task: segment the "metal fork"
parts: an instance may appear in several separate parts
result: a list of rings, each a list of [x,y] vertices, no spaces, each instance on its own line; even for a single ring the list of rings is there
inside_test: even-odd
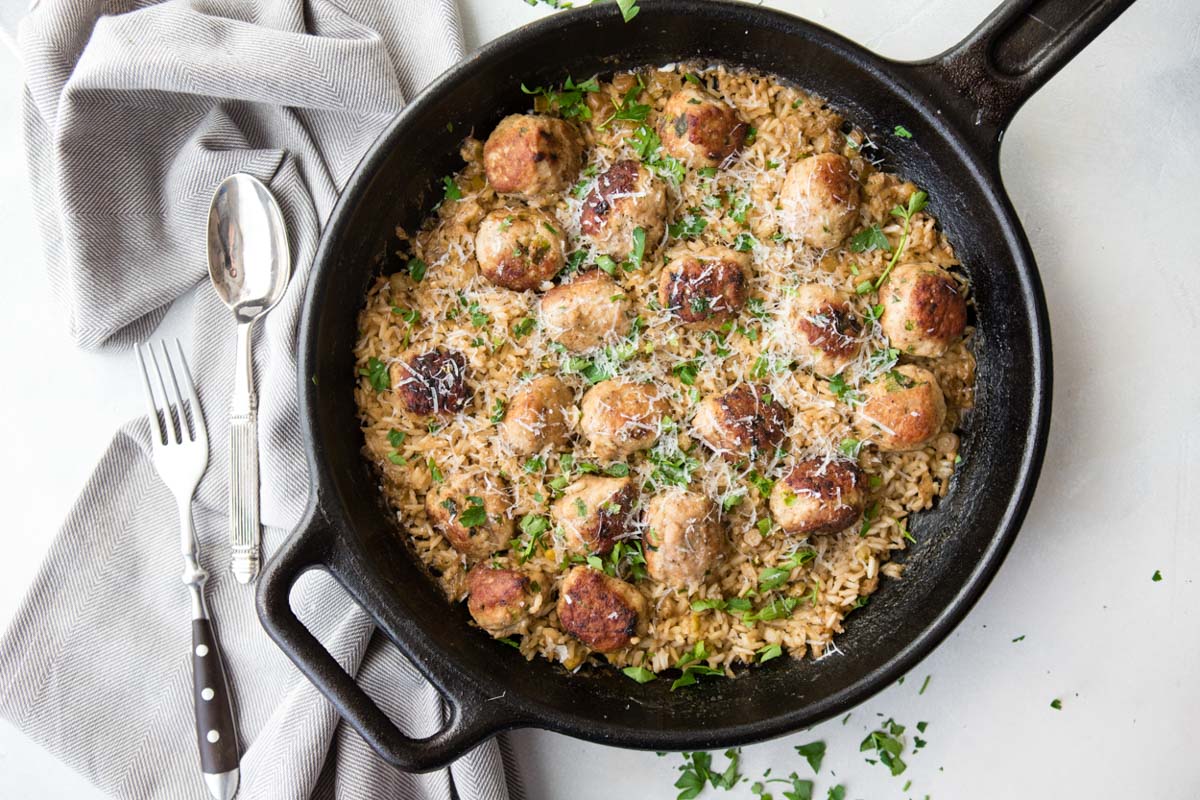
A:
[[[183,563],[182,579],[192,595],[192,656],[196,731],[203,776],[211,795],[219,800],[232,800],[239,785],[239,755],[233,710],[222,659],[204,594],[208,573],[201,567],[191,511],[192,496],[208,464],[208,439],[203,414],[180,342],[176,339],[174,364],[165,342],[158,343],[162,361],[151,344],[135,346],[149,411],[154,464],[161,478],[175,496],[179,506]]]

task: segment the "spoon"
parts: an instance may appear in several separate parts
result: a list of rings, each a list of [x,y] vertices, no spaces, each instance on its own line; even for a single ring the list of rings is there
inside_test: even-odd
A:
[[[259,571],[261,542],[258,463],[257,404],[254,388],[251,333],[255,321],[281,299],[290,277],[290,256],[287,235],[279,206],[267,187],[254,177],[238,173],[223,180],[213,196],[208,219],[207,246],[210,278],[218,296],[233,311],[237,324],[236,368],[230,419],[230,467],[231,569],[236,579],[243,584],[253,581]]]

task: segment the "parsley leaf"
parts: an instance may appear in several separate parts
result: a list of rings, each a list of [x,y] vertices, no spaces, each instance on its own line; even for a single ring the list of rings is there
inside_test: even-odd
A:
[[[487,524],[488,519],[486,511],[481,497],[475,496],[467,496],[468,508],[462,512],[458,520],[461,525],[466,528],[478,527]]]
[[[823,741],[815,741],[807,744],[795,747],[797,753],[806,759],[815,773],[819,773],[822,762],[826,752],[826,743]]]
[[[912,139],[913,137],[910,131],[908,131],[903,125],[896,125],[894,128],[894,133],[897,137],[907,139]]]
[[[1062,704],[1061,700],[1056,698],[1050,704],[1051,708],[1058,710],[1062,710]]]
[[[442,178],[444,190],[443,202],[447,200],[460,200],[463,196],[461,190],[452,176],[447,176]]]
[[[628,23],[634,19],[640,11],[640,7],[637,4],[637,0],[617,0],[617,5],[621,12],[624,22]]]
[[[499,424],[503,419],[505,415],[506,405],[506,401],[500,398],[497,398],[494,403],[490,419],[493,424]]]
[[[410,276],[414,282],[420,283],[425,276],[427,269],[427,263],[418,258],[412,258],[407,263]]]
[[[390,373],[387,364],[373,356],[368,359],[368,363],[366,369],[360,368],[359,373],[360,375],[368,378],[368,382],[377,393],[385,391],[391,387],[390,378]]]
[[[623,674],[640,684],[648,683],[657,677],[655,673],[643,666],[633,666],[622,669]]]
[[[851,237],[850,248],[852,252],[863,252],[877,250],[891,251],[890,243],[878,225],[872,226]]]

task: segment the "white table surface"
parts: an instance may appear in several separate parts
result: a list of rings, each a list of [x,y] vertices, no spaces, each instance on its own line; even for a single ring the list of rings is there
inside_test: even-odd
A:
[[[1005,140],[1002,161],[1006,184],[1038,257],[1051,310],[1056,373],[1053,422],[1045,470],[1022,535],[989,591],[954,634],[906,679],[855,709],[849,720],[743,750],[744,773],[754,779],[764,771],[809,773],[792,746],[823,738],[829,747],[815,796],[824,799],[834,772],[850,798],[1181,798],[1200,797],[1200,762],[1191,743],[1200,696],[1200,590],[1200,359],[1194,338],[1200,331],[1200,259],[1197,255],[1199,155],[1193,139],[1200,117],[1200,6],[1192,0],[1141,0],[1022,109]],[[19,117],[20,68],[11,48],[0,47],[0,241],[4,242],[5,315],[0,316],[0,442],[0,504],[7,512],[0,563],[0,625],[7,625],[64,515],[117,426],[142,408],[127,354],[85,354],[72,349],[50,296],[23,164]],[[530,798],[671,798],[680,758],[606,748],[529,730],[513,736]],[[944,0],[899,2],[776,0],[765,4],[796,12],[894,58],[921,58],[949,46],[986,15],[996,0]],[[102,795],[6,723],[0,723],[0,798],[98,798]],[[907,724],[928,720],[927,745],[901,779],[864,762],[857,745],[881,714]],[[471,47],[548,12],[515,0],[460,0]],[[185,336],[187,315],[177,308],[163,325],[168,333]],[[749,782],[730,793],[709,791],[708,796],[751,798]]]

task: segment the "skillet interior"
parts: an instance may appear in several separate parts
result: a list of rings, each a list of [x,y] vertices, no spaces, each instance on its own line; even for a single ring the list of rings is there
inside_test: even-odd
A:
[[[894,680],[941,640],[976,600],[1010,546],[1040,464],[1049,399],[1049,342],[1041,290],[1027,245],[995,175],[995,150],[980,154],[941,115],[912,68],[878,59],[836,35],[784,14],[749,8],[677,0],[656,0],[628,27],[602,8],[584,9],[519,32],[477,53],[406,109],[369,155],[338,205],[314,267],[301,343],[303,414],[308,417],[318,502],[332,521],[329,568],[439,686],[474,685],[480,698],[495,698],[498,726],[531,724],[598,741],[654,749],[718,746],[779,735],[838,713]],[[912,518],[917,544],[898,558],[911,564],[903,581],[885,581],[868,606],[850,616],[837,644],[844,654],[817,661],[779,659],[743,677],[670,693],[668,680],[639,685],[612,670],[574,676],[541,659],[530,662],[469,625],[465,607],[449,605],[398,536],[363,457],[352,388],[356,316],[371,278],[394,268],[394,225],[415,229],[440,194],[440,178],[461,167],[456,144],[470,130],[483,137],[503,115],[530,107],[519,87],[692,58],[710,59],[776,74],[826,99],[874,136],[886,167],[929,191],[931,211],[947,231],[972,281],[976,304],[977,410],[964,419],[963,460],[947,497],[935,509]],[[910,142],[889,135],[895,124],[904,124],[915,136]]]

